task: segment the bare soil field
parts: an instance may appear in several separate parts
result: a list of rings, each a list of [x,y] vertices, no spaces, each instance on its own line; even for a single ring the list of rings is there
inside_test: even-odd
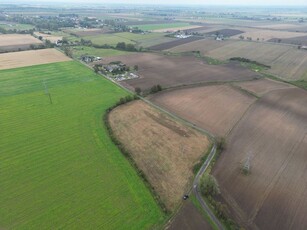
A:
[[[55,49],[44,49],[40,50],[36,50],[8,53],[0,54],[0,70],[7,69],[29,66],[44,64],[57,62],[70,61],[71,59]]]
[[[61,36],[56,36],[44,33],[36,32],[33,33],[38,37],[40,37],[40,35],[43,39],[44,40],[48,40],[52,42],[52,43],[56,43],[58,40],[62,40],[64,38]]]
[[[174,47],[185,44],[193,42],[199,40],[203,39],[203,37],[188,37],[190,38],[181,39],[164,43],[149,47],[150,50],[160,51],[173,48]]]
[[[178,46],[168,49],[168,51],[177,53],[182,52],[195,51],[199,51],[203,54],[206,55],[208,51],[210,51],[224,46],[228,44],[232,44],[237,42],[238,41],[229,40],[221,41],[217,41],[213,39],[202,39],[204,40],[200,40]]]
[[[263,28],[274,29],[281,30],[285,30],[295,32],[303,32],[307,33],[307,23],[283,23],[279,24],[270,24],[258,26],[256,27]]]
[[[235,84],[242,88],[255,94],[258,96],[262,96],[265,94],[274,90],[289,88],[293,88],[295,86],[281,82],[276,81],[269,79],[261,79],[257,80],[251,81],[237,83]]]
[[[288,80],[298,80],[306,76],[307,70],[307,52],[303,50],[300,50],[293,46],[287,45],[257,42],[239,41],[228,41],[200,40],[184,45],[178,46],[169,50],[172,52],[183,52],[199,50],[203,55],[215,58],[221,60],[227,60],[233,57],[243,57],[272,67],[267,72]]]
[[[245,32],[240,30],[234,29],[223,29],[219,30],[213,31],[206,33],[206,35],[214,35],[218,34],[219,35],[223,35],[225,37],[229,37],[237,35],[244,33]]]
[[[15,51],[29,49],[30,45],[33,44],[42,44],[42,42],[34,37],[30,35],[16,34],[0,34],[0,53],[2,52]]]
[[[179,203],[183,194],[187,191],[189,183],[193,177],[193,167],[206,152],[209,145],[208,137],[171,119],[166,115],[162,113],[141,101],[135,101],[116,108],[109,115],[109,121],[115,135],[130,153],[137,165],[144,173],[152,186],[168,209],[172,211]]]
[[[307,212],[307,186],[306,182],[307,174],[306,166],[307,156],[306,152],[307,146],[307,92],[297,88],[275,90],[268,93],[254,103],[228,137],[226,150],[222,153],[215,167],[213,172],[219,183],[223,197],[236,210],[235,217],[242,224],[249,229],[306,229],[307,223],[305,216]],[[242,166],[250,155],[250,175],[245,175],[241,172]]]
[[[298,36],[300,37],[295,37],[283,39],[279,38],[273,38],[268,41],[270,42],[279,42],[287,44],[298,45],[300,45],[307,46],[307,36]]]
[[[150,97],[150,100],[154,103],[202,128],[207,130],[212,133],[219,136],[224,136],[229,132],[242,116],[249,107],[256,99],[256,98],[243,93],[240,91],[230,86],[224,85],[215,85],[211,86],[194,87],[160,92]]]
[[[105,58],[102,63],[108,63],[112,61],[120,61],[130,66],[138,65],[139,69],[137,73],[141,78],[124,81],[134,88],[139,87],[143,90],[148,89],[155,85],[159,84],[163,87],[167,87],[200,83],[209,82],[234,81],[241,80],[251,80],[260,76],[256,73],[243,67],[237,63],[230,63],[222,65],[210,65],[205,63],[201,60],[190,56],[168,56],[146,53],[139,53],[135,54],[124,55],[115,57]]]
[[[305,33],[292,32],[286,31],[271,30],[263,29],[265,30],[257,29],[253,29],[253,30],[242,34],[233,36],[232,38],[238,38],[239,40],[239,36],[244,36],[245,38],[249,37],[253,39],[251,40],[256,40],[259,38],[260,41],[267,41],[273,38],[279,38],[283,39],[297,37],[302,36],[306,36],[307,34]]]
[[[210,230],[213,228],[204,219],[204,218],[197,209],[190,201],[186,201],[186,202],[175,218],[171,225],[167,228],[165,229],[172,230]]]

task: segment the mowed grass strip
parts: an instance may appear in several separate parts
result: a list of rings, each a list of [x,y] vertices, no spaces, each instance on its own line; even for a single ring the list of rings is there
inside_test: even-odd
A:
[[[0,229],[148,229],[164,220],[163,214],[146,187],[132,167],[110,140],[102,120],[103,113],[121,97],[127,95],[124,91],[110,82],[102,78],[77,62],[72,61],[0,71],[0,122],[0,186]],[[44,93],[43,79],[45,79],[54,104],[50,104],[48,96]]]

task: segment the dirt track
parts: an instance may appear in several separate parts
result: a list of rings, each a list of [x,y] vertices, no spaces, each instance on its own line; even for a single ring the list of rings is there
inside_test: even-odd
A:
[[[245,68],[236,63],[231,63],[223,65],[209,65],[200,60],[193,57],[185,56],[168,56],[146,53],[136,53],[138,54],[133,54],[107,58],[104,59],[103,63],[108,63],[112,61],[121,61],[129,66],[138,65],[139,69],[137,73],[142,78],[125,81],[126,83],[133,87],[140,87],[142,90],[151,88],[154,85],[160,84],[163,87],[194,84],[199,83],[244,80],[250,80],[259,77],[260,75]]]
[[[307,176],[306,163],[307,138],[306,134],[307,126],[307,92],[297,88],[277,90],[267,93],[252,106],[231,133],[227,141],[227,149],[223,152],[214,169],[214,174],[219,182],[223,196],[236,211],[235,216],[246,228],[255,229],[257,225],[259,229],[307,229],[307,221],[305,215],[307,211],[307,187],[306,180]],[[246,160],[250,155],[251,175],[245,176],[239,171]]]

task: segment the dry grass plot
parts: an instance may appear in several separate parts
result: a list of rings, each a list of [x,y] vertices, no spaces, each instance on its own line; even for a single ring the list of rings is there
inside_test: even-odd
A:
[[[150,100],[164,108],[199,126],[217,135],[222,136],[228,133],[248,108],[255,100],[255,98],[244,94],[238,90],[226,85],[213,86],[195,87],[162,92],[154,95]]]
[[[64,38],[61,36],[57,36],[45,33],[35,32],[34,34],[38,37],[40,37],[41,36],[43,40],[48,40],[53,43],[55,43],[59,40],[61,40]]]
[[[0,54],[0,70],[5,69],[9,69],[21,67],[37,65],[51,63],[57,62],[70,61],[71,59],[55,49],[43,49],[41,50],[35,50],[18,52],[10,53]]]
[[[114,133],[120,141],[131,154],[138,167],[144,172],[150,183],[166,205],[169,210],[174,210],[186,190],[189,183],[193,176],[192,168],[206,152],[209,144],[207,137],[192,129],[188,128],[177,122],[141,101],[134,101],[134,102],[118,107],[110,113],[109,120]]]
[[[20,50],[18,49],[24,50],[22,49],[27,49],[29,48],[31,44],[41,44],[42,42],[34,37],[30,35],[16,34],[4,34],[0,35],[0,52],[15,51]]]
[[[306,217],[307,209],[307,170],[306,166],[307,156],[307,92],[297,88],[274,90],[265,95],[252,106],[231,133],[228,139],[226,151],[222,153],[216,165],[214,173],[220,185],[223,196],[235,210],[236,217],[246,227],[250,229],[278,229],[282,230],[293,229],[303,230],[307,228],[307,221]],[[246,176],[241,171],[242,165],[246,160],[250,155],[250,174]]]

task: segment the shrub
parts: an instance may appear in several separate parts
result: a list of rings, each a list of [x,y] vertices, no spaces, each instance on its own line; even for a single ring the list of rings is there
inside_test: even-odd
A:
[[[207,173],[205,173],[201,179],[200,185],[201,193],[205,196],[214,196],[220,193],[219,187],[217,182],[215,178],[211,175]]]

